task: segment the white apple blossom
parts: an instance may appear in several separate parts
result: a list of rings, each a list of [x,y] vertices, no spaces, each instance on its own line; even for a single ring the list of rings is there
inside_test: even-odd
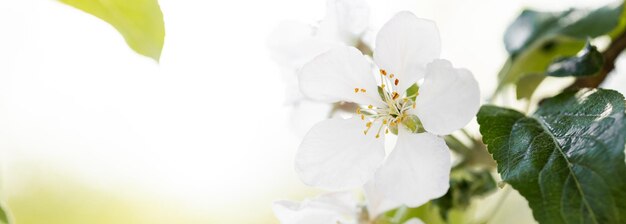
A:
[[[342,190],[356,188],[373,179],[377,187],[390,199],[412,207],[417,206],[445,194],[449,186],[449,173],[451,168],[450,153],[442,137],[465,126],[478,111],[480,95],[477,82],[468,70],[454,68],[449,61],[439,59],[441,45],[438,30],[434,22],[418,18],[410,12],[400,12],[383,26],[377,36],[373,59],[377,68],[374,76],[371,62],[354,47],[336,47],[312,60],[303,67],[299,75],[300,90],[309,98],[324,102],[351,102],[361,105],[356,111],[357,116],[350,119],[329,119],[316,124],[305,136],[298,150],[296,158],[296,169],[303,183],[329,190]],[[396,145],[385,161],[384,139],[389,130],[398,132]],[[409,96],[406,90],[418,81],[423,79],[418,91]],[[415,130],[419,124],[425,131]]]
[[[274,30],[268,39],[268,44],[272,55],[274,59],[281,67],[287,87],[287,103],[296,104],[303,100],[303,98],[298,88],[297,75],[297,71],[306,63],[310,61],[315,57],[323,53],[336,46],[354,46],[363,45],[362,36],[365,34],[369,24],[369,8],[365,0],[327,0],[326,15],[317,26],[296,22],[283,22]]]
[[[312,199],[308,199],[302,202],[297,202],[284,200],[273,202],[273,209],[276,216],[282,224],[335,224],[339,223],[344,224],[372,224],[379,215],[390,210],[401,206],[401,204],[384,199],[380,193],[374,188],[373,184],[367,184],[364,189],[365,201],[361,200],[355,193],[346,191],[338,192],[326,193]],[[404,224],[417,224],[422,223],[420,219],[414,218]]]

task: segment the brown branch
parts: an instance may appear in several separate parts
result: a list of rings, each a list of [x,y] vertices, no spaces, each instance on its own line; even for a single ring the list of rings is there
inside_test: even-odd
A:
[[[615,69],[615,62],[618,57],[623,50],[626,49],[626,31],[621,33],[618,37],[613,40],[607,49],[603,52],[604,62],[602,69],[600,70],[598,74],[590,77],[580,78],[575,81],[568,89],[594,88],[599,87],[604,81],[607,77],[609,73]]]

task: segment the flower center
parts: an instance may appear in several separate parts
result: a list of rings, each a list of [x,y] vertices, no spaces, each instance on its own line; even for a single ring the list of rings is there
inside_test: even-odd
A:
[[[390,133],[388,129],[397,130],[398,125],[411,116],[408,112],[408,110],[416,106],[414,98],[418,95],[416,90],[414,94],[408,95],[408,93],[398,93],[398,85],[400,81],[394,74],[388,74],[384,69],[380,69],[380,84],[378,87],[378,92],[385,106],[381,107],[376,107],[372,105],[358,107],[356,112],[362,120],[366,121],[366,129],[362,132],[366,135],[373,129],[377,131],[375,137],[379,138],[384,128],[384,134]],[[361,88],[354,88],[355,94],[361,94],[366,92],[366,90]],[[377,128],[373,126],[378,126]]]

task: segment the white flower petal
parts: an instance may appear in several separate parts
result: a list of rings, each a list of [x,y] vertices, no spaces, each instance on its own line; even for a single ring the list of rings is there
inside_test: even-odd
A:
[[[369,181],[364,187],[365,197],[367,201],[367,207],[369,215],[371,220],[373,220],[381,214],[388,211],[399,207],[404,204],[394,201],[390,200],[384,196],[383,192],[376,188],[374,181]]]
[[[333,105],[325,103],[321,103],[308,100],[303,100],[296,104],[291,107],[290,120],[289,124],[290,124],[295,134],[300,138],[304,137],[307,132],[316,124],[320,122],[328,119],[330,113],[333,108]]]
[[[418,96],[416,100],[416,108],[415,112],[421,121],[426,131],[439,135],[446,135],[467,125],[477,113],[480,105],[480,93],[478,84],[471,72],[465,69],[457,69],[452,67],[451,63],[445,60],[436,60],[428,65],[427,73],[423,83],[420,87]]]
[[[318,187],[329,190],[339,190],[356,188],[363,186],[366,182],[372,178],[376,170],[380,165],[384,159],[384,142],[383,138],[375,138],[373,131],[364,136],[365,122],[353,117],[352,119],[331,119],[321,122],[314,126],[304,138],[298,150],[296,157],[296,169],[301,179],[305,184]]]
[[[299,89],[297,77],[297,69],[289,68],[285,66],[281,66],[281,70],[282,70],[281,74],[285,84],[285,104],[290,105],[297,105],[302,101],[306,99],[301,93]]]
[[[306,224],[329,223],[335,223],[341,219],[341,214],[335,211],[327,209],[313,208],[309,208],[304,206],[300,203],[291,201],[275,201],[272,207],[275,215],[281,224]]]
[[[390,200],[394,200],[405,204],[410,207],[416,207],[425,203],[432,199],[437,198],[445,194],[449,187],[449,176],[451,168],[451,161],[449,149],[442,138],[428,133],[413,134],[401,128],[399,134],[396,146],[389,156],[386,162],[379,170],[376,175],[376,185]]]
[[[346,45],[353,46],[358,42],[360,37],[365,31],[369,25],[369,8],[365,0],[327,0],[327,9],[325,18],[320,23],[317,36],[329,40],[344,42]]]
[[[344,223],[349,223],[355,221],[358,207],[357,208],[358,202],[355,197],[351,192],[336,192],[324,194],[314,199],[303,201],[302,203],[283,200],[274,202],[272,207],[276,216],[282,224],[306,224],[333,223],[339,222]]]
[[[405,224],[423,224],[423,223],[420,219],[416,218],[413,218],[404,223]]]
[[[365,58],[360,51],[353,47],[336,47],[329,51],[320,55],[304,66],[300,72],[299,79],[299,83],[300,89],[304,95],[314,100],[332,103],[332,102],[345,101],[352,102],[364,105],[384,106],[383,102],[378,94],[376,81],[372,72],[371,64]],[[360,89],[355,93],[355,88]],[[365,92],[359,90],[364,88]]]
[[[386,70],[388,74],[394,74],[399,80],[399,90],[403,91],[424,76],[425,69],[427,64],[440,56],[441,48],[441,43],[438,30],[435,23],[429,20],[417,18],[414,14],[405,11],[397,14],[381,28],[376,39],[376,44],[374,52],[374,59],[379,68]]]
[[[288,69],[299,69],[306,63],[310,61],[315,57],[327,51],[333,47],[342,45],[338,42],[332,42],[314,37],[315,29],[310,25],[297,22],[286,21],[279,24],[277,28],[271,33],[267,40],[267,44],[273,59],[280,65],[285,67]]]

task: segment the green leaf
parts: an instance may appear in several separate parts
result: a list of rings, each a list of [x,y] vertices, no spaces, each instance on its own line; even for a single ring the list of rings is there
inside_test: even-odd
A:
[[[504,40],[505,46],[510,55],[515,56],[520,52],[525,50],[537,42],[543,42],[542,39],[547,38],[551,39],[557,36],[561,36],[575,39],[584,40],[590,37],[596,37],[607,34],[617,27],[621,18],[622,10],[622,5],[620,1],[594,10],[582,9],[571,9],[561,12],[543,12],[532,10],[524,10],[512,24],[507,29],[505,33]]]
[[[447,192],[443,197],[433,200],[432,203],[438,207],[441,216],[444,220],[448,220],[448,213],[453,209],[464,210],[468,208],[473,198],[487,195],[495,190],[497,185],[495,181],[487,169],[478,171],[476,170],[458,169],[451,172],[450,187]]]
[[[624,97],[616,91],[597,89],[584,89],[577,92],[566,92],[545,101],[531,117],[516,111],[494,106],[483,106],[477,116],[484,142],[488,145],[488,149],[498,163],[498,171],[504,180],[514,187],[528,200],[535,219],[542,223],[626,223],[626,164],[624,160],[624,147],[626,139],[626,129]]]
[[[516,94],[518,99],[530,99],[538,87],[543,81],[548,76],[562,77],[571,76],[577,77],[590,76],[595,74],[602,68],[604,60],[603,56],[595,47],[588,42],[583,49],[579,51],[577,55],[572,57],[562,57],[555,60],[548,66],[547,71],[539,73],[526,72],[518,74],[525,74],[519,78],[516,83]],[[540,60],[527,63],[527,65],[537,65],[543,67],[543,65]],[[533,66],[529,66],[526,68],[530,68]]]
[[[594,10],[572,9],[561,12],[542,12],[531,10],[524,10],[518,18],[508,27],[504,37],[505,46],[509,54],[509,58],[498,75],[499,81],[497,93],[508,85],[518,83],[526,76],[545,72],[548,67],[555,59],[574,56],[578,51],[584,47],[587,39],[611,34],[625,24],[622,20],[624,10],[621,1]],[[525,98],[525,96],[518,96],[518,99]],[[537,88],[531,85],[529,89]],[[519,92],[528,92],[526,89]]]
[[[7,213],[2,205],[1,207],[0,205],[0,224],[7,224],[12,223],[9,220]]]
[[[563,35],[580,39],[584,39],[590,37],[595,37],[607,34],[617,27],[621,18],[623,10],[623,2],[619,1],[615,1],[615,2],[606,6],[593,10],[576,10],[565,18],[561,20],[572,20],[575,21],[562,28],[559,32]]]
[[[429,202],[419,207],[414,208],[410,208],[405,206],[392,210],[380,215],[374,222],[376,224],[403,224],[413,218],[417,218],[425,223],[434,224],[442,224],[446,223],[438,214],[438,208]]]
[[[60,0],[60,1],[97,17],[112,25],[124,38],[127,44],[136,52],[159,61],[164,41],[165,31],[163,17],[160,7],[157,0]]]
[[[519,83],[524,78],[531,75],[544,73],[548,67],[555,59],[565,57],[576,55],[585,45],[585,41],[560,37],[535,43],[529,50],[521,52],[515,59],[511,58],[499,73],[499,78],[498,91],[502,89],[506,85]],[[518,100],[523,97],[518,96]]]
[[[516,55],[530,46],[535,42],[545,35],[553,32],[558,25],[558,22],[560,18],[565,16],[572,11],[560,12],[541,12],[527,9],[523,11],[507,29],[504,36],[504,42],[506,50],[508,51],[510,55]]]
[[[546,77],[544,74],[530,74],[520,78],[516,84],[516,94],[518,98],[519,99],[523,98],[527,99],[530,99],[538,87]]]
[[[562,77],[571,76],[579,77],[584,76],[590,76],[595,74],[600,71],[603,65],[604,59],[602,53],[599,52],[596,47],[587,42],[586,46],[574,57],[566,57],[555,60],[548,68],[546,74],[550,76]]]

